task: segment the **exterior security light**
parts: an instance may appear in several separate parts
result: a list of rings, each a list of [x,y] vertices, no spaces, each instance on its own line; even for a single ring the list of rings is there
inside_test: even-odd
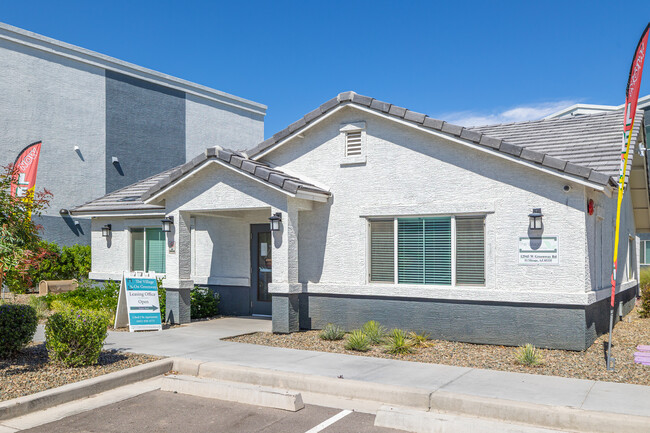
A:
[[[273,216],[269,217],[270,225],[270,229],[272,232],[281,230],[280,229],[280,224],[282,220],[281,217],[281,213],[277,212]]]
[[[111,233],[112,227],[112,225],[110,224],[106,224],[101,228],[102,232],[102,237],[109,237]]]
[[[170,232],[171,231],[171,227],[174,223],[173,220],[173,216],[169,216],[161,220],[162,226],[162,231],[166,233]]]
[[[542,229],[542,219],[543,215],[541,209],[542,208],[534,208],[532,212],[532,213],[529,214],[529,229],[532,230],[538,230]]]

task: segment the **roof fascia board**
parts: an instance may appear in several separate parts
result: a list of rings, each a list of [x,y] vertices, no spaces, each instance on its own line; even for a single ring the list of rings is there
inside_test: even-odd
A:
[[[86,212],[70,211],[71,215],[89,218],[117,217],[159,217],[167,215],[164,210],[148,213],[140,211],[136,211],[130,212],[122,210],[111,211],[105,210],[107,211],[88,211]]]
[[[51,54],[103,69],[109,70],[133,77],[152,82],[228,106],[234,107],[245,111],[264,116],[268,106],[204,86],[130,63],[63,42],[5,24],[0,22],[0,39],[5,40]]]
[[[330,116],[337,112],[341,110],[346,106],[350,105],[355,106],[349,102],[345,102],[321,115],[321,116],[302,128],[295,131],[290,135],[257,154],[249,157],[253,160],[258,160],[267,154],[295,138],[301,138],[302,134],[309,130],[313,127],[319,124]]]
[[[297,195],[308,195],[321,196],[325,199],[322,201],[327,201],[327,197],[316,193],[310,193],[294,194],[275,185],[265,182],[249,173],[238,169],[227,163],[216,158],[211,158],[191,172],[187,174],[168,186],[144,201],[145,204],[150,204],[156,201],[160,197],[193,176],[206,167],[211,163],[215,163],[219,165],[227,168],[233,171],[267,187],[282,193],[290,197],[297,198],[304,198]]]

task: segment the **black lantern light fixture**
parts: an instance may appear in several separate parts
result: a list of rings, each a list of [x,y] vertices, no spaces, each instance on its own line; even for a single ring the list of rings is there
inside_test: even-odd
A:
[[[270,225],[270,229],[272,232],[279,231],[280,229],[280,224],[282,220],[280,211],[279,212],[272,215],[274,216],[269,217]]]
[[[534,208],[532,212],[532,213],[529,214],[529,229],[532,230],[541,230],[542,228],[542,218],[543,216],[541,208]]]
[[[101,227],[102,234],[102,237],[106,237],[105,238],[110,236],[112,228],[112,226],[111,224],[107,224]]]
[[[168,216],[161,220],[162,226],[162,231],[166,233],[168,233],[171,231],[171,227],[174,223],[173,216]]]

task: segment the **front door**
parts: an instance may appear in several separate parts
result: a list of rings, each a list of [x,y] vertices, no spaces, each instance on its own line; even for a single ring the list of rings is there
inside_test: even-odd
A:
[[[272,239],[269,224],[252,224],[251,229],[251,290],[250,294],[251,302],[251,313],[257,315],[271,315],[271,296],[268,290],[268,284],[272,282]]]

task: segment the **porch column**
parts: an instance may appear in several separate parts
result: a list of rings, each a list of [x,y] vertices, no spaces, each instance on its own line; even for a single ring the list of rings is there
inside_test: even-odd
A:
[[[272,295],[272,329],[274,333],[291,333],[299,330],[299,295],[302,291],[302,286],[298,281],[298,230],[299,210],[298,204],[294,199],[288,198],[286,211],[272,207],[272,214],[280,211],[282,220],[280,231],[273,232],[273,282],[269,284],[269,290]]]
[[[175,212],[170,215],[175,219],[171,230],[167,235],[166,270],[166,277],[163,281],[163,286],[166,290],[166,321],[173,324],[190,323],[190,293],[194,283],[191,277],[191,246],[190,223],[190,215],[184,212]]]

